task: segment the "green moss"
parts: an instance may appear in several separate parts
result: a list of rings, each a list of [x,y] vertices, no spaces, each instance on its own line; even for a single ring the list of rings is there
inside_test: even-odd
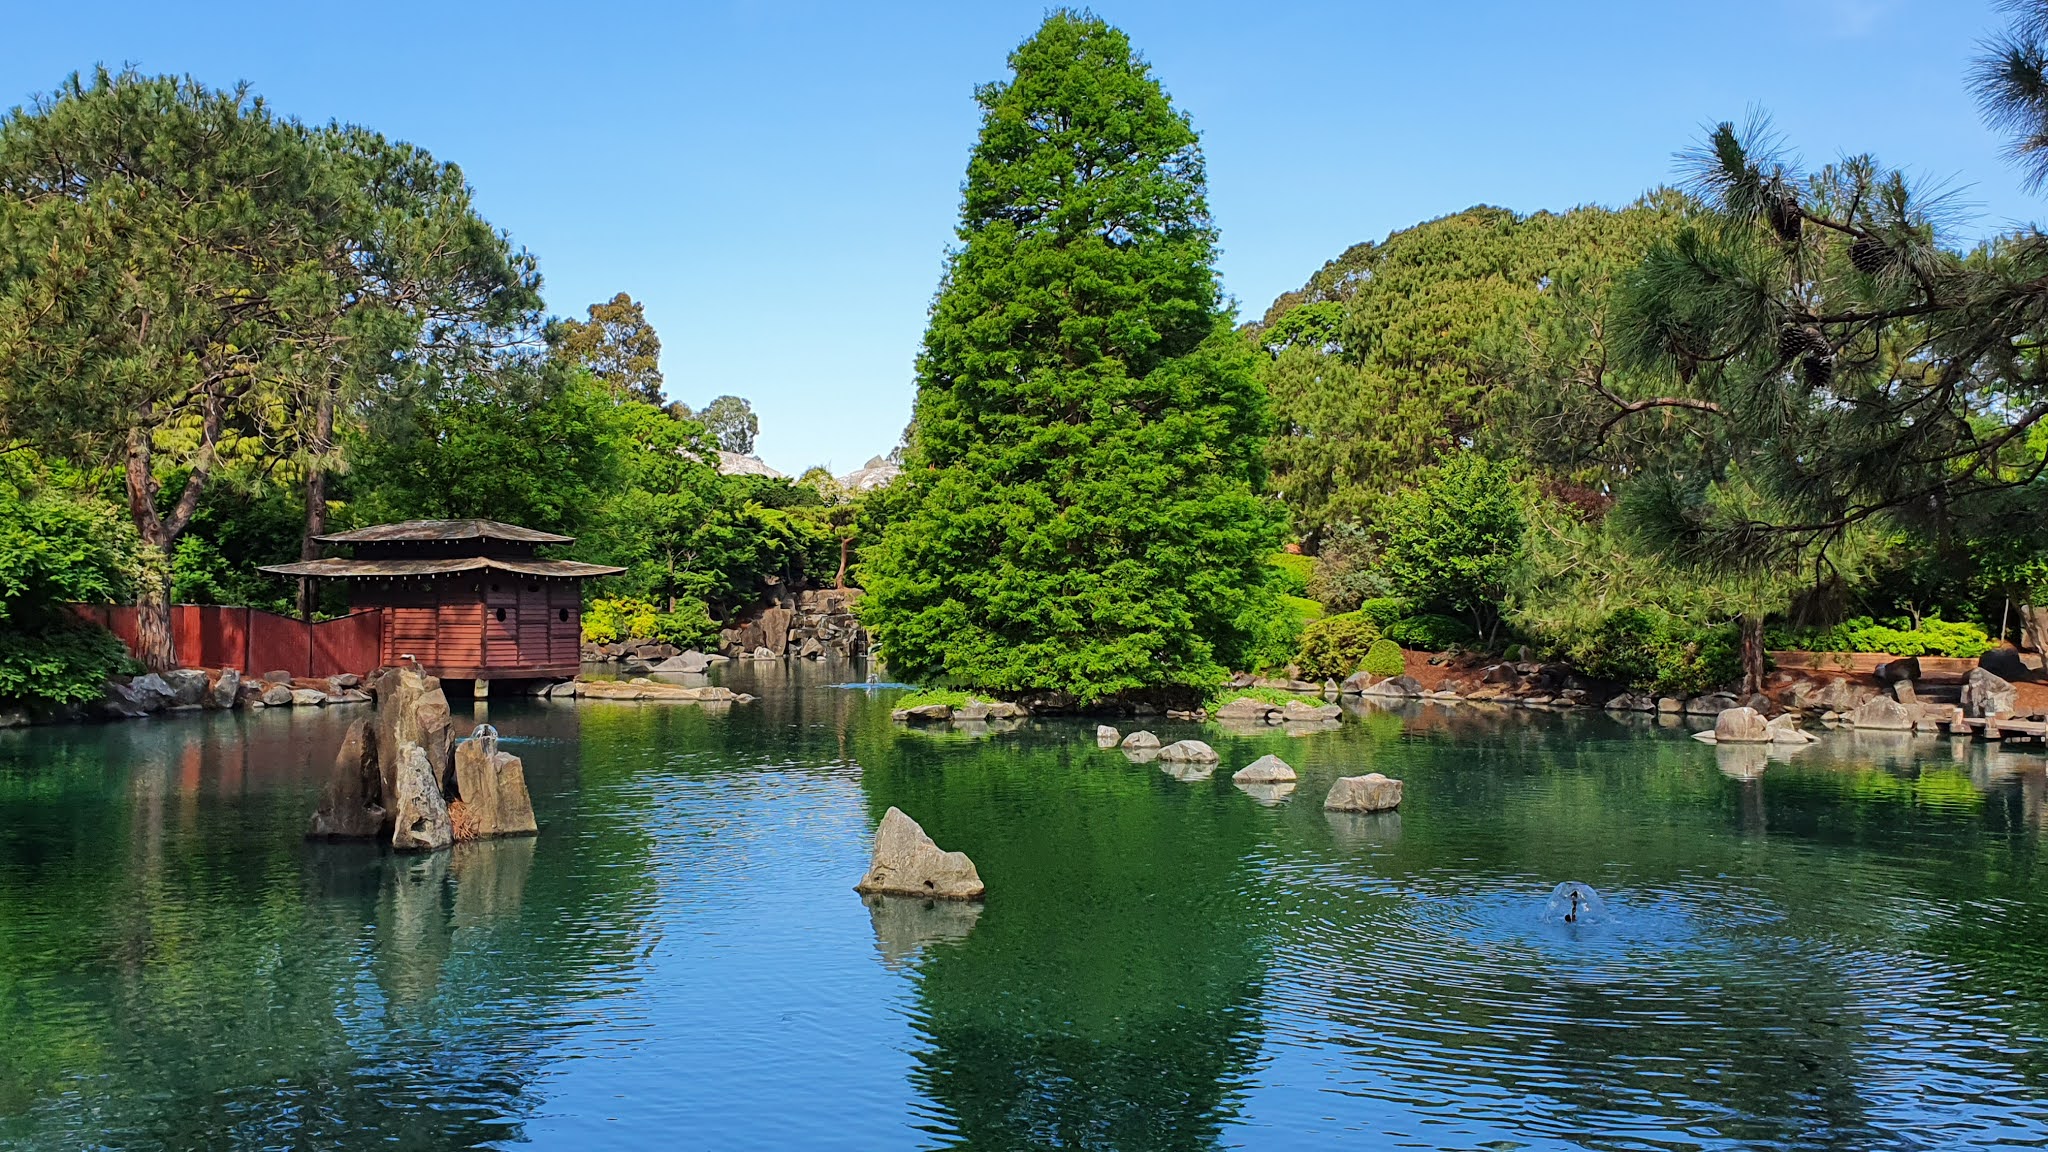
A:
[[[1272,688],[1224,688],[1213,697],[1212,703],[1220,705],[1239,699],[1250,699],[1278,707],[1297,701],[1318,704],[1325,702],[1320,696]]]
[[[943,705],[957,708],[972,702],[992,703],[993,701],[962,690],[946,688],[922,688],[895,700],[892,706],[897,709],[903,709],[933,705]]]

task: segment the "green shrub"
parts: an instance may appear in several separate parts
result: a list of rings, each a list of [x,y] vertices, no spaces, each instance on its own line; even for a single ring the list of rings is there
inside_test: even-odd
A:
[[[1212,696],[1212,701],[1218,705],[1239,699],[1250,699],[1278,707],[1297,701],[1318,704],[1325,703],[1321,696],[1289,691],[1282,689],[1253,687],[1255,688],[1223,688]]]
[[[1313,558],[1293,553],[1277,552],[1269,557],[1268,562],[1278,573],[1273,585],[1284,597],[1307,598],[1309,584],[1315,573],[1316,563]]]
[[[1310,624],[1304,630],[1296,662],[1305,678],[1317,680],[1345,678],[1355,671],[1374,641],[1380,639],[1380,630],[1369,620],[1356,612],[1325,617]]]
[[[1832,627],[1794,630],[1774,628],[1766,635],[1766,642],[1771,648],[1816,651],[1880,653],[1898,656],[1934,656],[1976,658],[1995,646],[1983,628],[1971,623],[1945,621],[1935,617],[1923,618],[1916,629],[1906,617],[1878,622],[1869,617],[1855,617]]]
[[[1278,610],[1262,624],[1258,631],[1258,638],[1249,655],[1249,666],[1254,670],[1271,670],[1283,666],[1294,659],[1299,649],[1304,631],[1308,625],[1324,616],[1322,605],[1312,600],[1290,596],[1279,596],[1277,600]]]
[[[1721,686],[1741,676],[1738,628],[1734,624],[1695,626],[1675,617],[1638,609],[1625,609],[1609,614],[1592,632],[1565,645],[1563,655],[1585,674],[1660,695],[1694,695]]]
[[[81,620],[52,622],[24,632],[0,625],[0,699],[43,704],[67,704],[94,700],[103,696],[109,676],[139,670],[120,641],[107,630]]]
[[[1469,625],[1453,617],[1431,614],[1421,614],[1397,620],[1383,629],[1383,634],[1403,647],[1421,651],[1437,652],[1465,646],[1474,640],[1473,632]]]
[[[584,610],[582,617],[583,639],[595,643],[610,643],[625,639],[650,639],[685,647],[704,645],[716,638],[718,627],[711,619],[705,603],[693,597],[679,597],[675,611],[662,611],[649,601],[632,598],[596,599]]]
[[[1365,599],[1355,610],[1383,630],[1414,613],[1414,605],[1407,598],[1395,596],[1384,596]]]
[[[1405,670],[1405,655],[1400,645],[1391,639],[1381,638],[1372,644],[1362,662],[1361,669],[1374,677],[1385,678],[1402,675]]]

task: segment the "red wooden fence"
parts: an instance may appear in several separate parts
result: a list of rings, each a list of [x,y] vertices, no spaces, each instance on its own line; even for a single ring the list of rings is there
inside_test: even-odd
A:
[[[301,677],[318,678],[344,673],[366,674],[380,665],[381,611],[375,609],[312,624],[254,608],[201,605],[176,605],[171,609],[173,637],[180,665],[214,668],[232,667],[249,676],[282,670]],[[137,641],[136,608],[128,606],[73,605],[78,614],[109,629],[134,652]]]

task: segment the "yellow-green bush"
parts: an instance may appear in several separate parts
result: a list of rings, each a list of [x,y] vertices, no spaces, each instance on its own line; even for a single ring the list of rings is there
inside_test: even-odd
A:
[[[1360,669],[1375,677],[1386,678],[1402,675],[1405,670],[1405,655],[1400,645],[1391,639],[1382,638],[1373,642],[1361,662]]]
[[[1380,631],[1370,620],[1358,613],[1344,613],[1314,621],[1304,629],[1296,662],[1304,677],[1317,680],[1345,678],[1355,671],[1375,641],[1380,640]]]
[[[711,619],[703,601],[690,597],[679,597],[675,611],[663,611],[649,601],[633,598],[599,599],[592,602],[582,613],[583,640],[595,643],[610,643],[625,639],[652,639],[681,646],[708,644],[717,635],[717,626]]]

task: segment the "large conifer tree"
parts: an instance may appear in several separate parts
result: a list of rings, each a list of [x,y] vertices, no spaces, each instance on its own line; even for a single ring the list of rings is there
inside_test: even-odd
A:
[[[1010,58],[1013,77],[977,91],[985,119],[968,167],[959,233],[918,360],[918,392],[907,476],[915,511],[896,520],[864,560],[868,618],[897,674],[1011,692],[1057,689],[1086,702],[1133,691],[1206,687],[1241,659],[1272,606],[1263,558],[1278,540],[1279,512],[1259,496],[1267,416],[1253,348],[1232,333],[1213,269],[1215,244],[1197,135],[1120,31],[1085,13],[1057,11]]]

